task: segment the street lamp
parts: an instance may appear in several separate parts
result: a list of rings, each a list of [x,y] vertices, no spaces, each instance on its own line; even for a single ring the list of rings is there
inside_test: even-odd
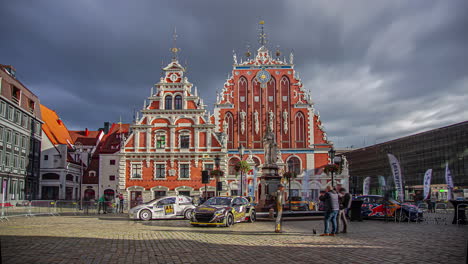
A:
[[[82,191],[83,173],[83,163],[82,159],[83,149],[83,144],[80,142],[75,142],[75,149],[79,152],[80,160],[80,172],[79,191],[80,209],[81,211],[83,208],[83,202]]]
[[[288,181],[288,196],[289,206],[289,210],[292,211],[291,202],[291,179],[293,176],[293,166],[292,164],[288,164],[288,170],[289,174]]]
[[[217,174],[216,179],[216,196],[219,196],[219,191],[220,193],[221,189],[219,185],[219,177]],[[220,160],[222,160],[218,157],[220,156],[216,156],[214,159],[216,169],[219,171],[220,170],[219,166],[220,168]]]
[[[334,164],[335,153],[336,153],[333,147],[332,147],[329,152],[330,157],[331,161],[331,164]],[[334,172],[332,169],[331,174],[331,179],[332,187],[334,187]]]
[[[240,189],[240,196],[243,196],[243,171],[241,168],[240,182],[241,180]],[[242,163],[245,148],[243,147],[245,146],[241,145],[238,148],[239,153],[241,160]]]

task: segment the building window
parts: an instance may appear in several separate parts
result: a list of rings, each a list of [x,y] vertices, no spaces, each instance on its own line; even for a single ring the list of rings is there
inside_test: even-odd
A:
[[[33,100],[29,99],[29,104],[28,102],[29,107],[29,111],[32,112],[34,112],[35,106],[35,102]]]
[[[14,144],[15,146],[19,146],[19,135],[20,134],[16,133],[14,135]]]
[[[161,198],[166,196],[166,191],[154,191],[154,199],[156,199]]]
[[[12,134],[11,130],[6,130],[6,141],[7,143],[11,143],[11,132]]]
[[[142,164],[132,164],[131,177],[132,178],[141,179],[142,177]]]
[[[300,160],[296,157],[291,157],[287,162],[288,167],[288,171],[293,172],[294,172],[298,175],[299,175],[301,171],[300,164]]]
[[[96,176],[96,172],[94,171],[90,171],[89,174],[90,177],[95,177]]]
[[[9,106],[8,109],[8,118],[11,122],[13,120],[13,116],[14,110],[12,106]]]
[[[21,90],[18,88],[14,86],[12,88],[12,101],[18,104],[20,100],[21,94]]]
[[[156,138],[156,148],[159,149],[164,149],[166,145],[166,136],[164,135],[157,135]]]
[[[21,157],[19,161],[20,161],[20,167],[18,168],[22,169],[26,168],[24,166],[24,161],[25,161],[24,157]]]
[[[10,153],[7,153],[6,151],[4,158],[4,162],[3,164],[7,167],[11,166],[10,165]]]
[[[3,127],[0,127],[0,141],[3,141]]]
[[[19,189],[18,196],[19,200],[23,200],[24,198],[24,181],[20,181],[19,184]]]
[[[156,178],[165,178],[165,164],[156,164]]]
[[[15,180],[13,180],[11,185],[10,185],[11,187],[10,192],[11,196],[11,200],[16,200],[17,188],[17,181]]]
[[[182,109],[182,96],[178,95],[177,96],[176,95],[174,99],[175,103],[175,109]]]
[[[27,124],[26,126],[27,118],[28,118],[27,115],[23,115],[22,121],[21,124],[22,127],[26,128]]]
[[[296,114],[295,121],[296,129],[295,127],[296,133],[296,147],[300,148],[304,148],[305,146],[305,131],[306,133],[305,126],[305,119],[303,114],[301,113],[303,112],[299,112]]]
[[[110,175],[109,177],[109,181],[115,181],[115,175]]]
[[[44,155],[44,160],[48,160],[49,156],[48,158],[48,155]]]
[[[190,175],[189,164],[180,164],[180,170],[179,177],[182,178],[190,178]]]
[[[165,98],[165,109],[167,110],[171,110],[172,108],[172,97],[171,95],[167,95]]]
[[[20,122],[20,115],[19,111],[15,109],[14,114],[13,122],[19,124]]]
[[[190,144],[190,136],[188,135],[181,135],[180,138],[180,148],[189,148]]]
[[[240,161],[238,158],[232,158],[229,160],[228,167],[228,171],[229,175],[235,175],[237,174],[237,170],[236,172],[235,168]]]
[[[109,162],[110,165],[115,165],[116,163],[116,161],[114,160],[110,160],[110,164]]]
[[[14,155],[13,162],[13,168],[18,168],[18,164],[19,166],[18,161],[18,156],[16,155]]]
[[[205,164],[204,167],[205,170],[208,171],[209,174],[211,174],[211,170],[212,172],[214,168],[214,164]]]
[[[3,117],[5,117],[6,108],[6,104],[5,102],[1,102],[0,107],[0,115]]]

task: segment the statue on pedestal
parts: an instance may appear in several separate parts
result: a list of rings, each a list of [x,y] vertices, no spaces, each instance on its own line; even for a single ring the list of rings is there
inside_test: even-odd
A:
[[[263,141],[265,156],[265,160],[264,164],[267,165],[272,165],[276,164],[277,156],[277,144],[275,138],[275,136],[271,129],[268,129]]]

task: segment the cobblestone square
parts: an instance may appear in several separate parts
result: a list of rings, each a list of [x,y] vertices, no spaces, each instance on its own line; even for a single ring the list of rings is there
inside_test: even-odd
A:
[[[3,263],[463,263],[468,232],[467,226],[406,223],[399,224],[394,222],[374,221],[352,222],[349,233],[331,237],[320,237],[323,228],[322,220],[290,221],[284,223],[285,234],[274,234],[274,222],[239,223],[230,228],[202,227],[191,227],[186,220],[173,220],[144,222],[140,221],[129,221],[124,215],[110,216],[73,216],[14,218],[8,222],[0,223],[1,247]],[[318,234],[312,234],[315,228]]]

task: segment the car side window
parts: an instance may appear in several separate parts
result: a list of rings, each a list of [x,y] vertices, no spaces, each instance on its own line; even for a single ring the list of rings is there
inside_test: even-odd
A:
[[[171,198],[168,198],[161,200],[156,204],[159,206],[164,205],[175,204],[176,201],[174,197],[169,197]]]
[[[238,204],[242,204],[242,200],[238,197],[233,200],[233,204],[236,204],[234,205]]]
[[[249,201],[245,198],[241,198],[242,204],[245,205],[249,204]]]

